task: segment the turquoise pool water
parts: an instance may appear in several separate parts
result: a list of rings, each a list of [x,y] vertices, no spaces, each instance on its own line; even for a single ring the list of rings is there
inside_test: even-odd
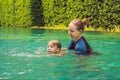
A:
[[[70,52],[66,55],[61,57],[51,56],[49,56],[45,54],[47,45],[47,42],[52,39],[57,39],[61,41],[62,45],[63,48],[67,47],[70,41],[70,38],[67,31],[60,31],[46,30],[30,29],[14,28],[0,27],[0,80],[120,80],[120,33],[96,32],[84,32],[83,36],[84,35],[93,49],[95,51],[99,53],[100,55],[81,56],[77,56]],[[44,52],[43,53],[42,55],[36,55],[37,50],[38,51]]]

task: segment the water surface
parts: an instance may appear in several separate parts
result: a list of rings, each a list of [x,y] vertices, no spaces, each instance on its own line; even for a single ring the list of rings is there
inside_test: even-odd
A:
[[[61,31],[45,30],[21,28],[14,28],[0,27],[0,80],[119,80],[120,78],[120,50],[120,33],[97,32],[84,32],[83,35],[84,35],[91,46],[93,50],[99,53],[99,55],[81,56],[77,56],[70,52],[66,55],[61,57],[51,56],[45,54],[48,41],[53,39],[57,39],[61,41],[62,45],[63,48],[67,47],[70,42],[70,38],[67,31]],[[42,54],[40,55],[36,55],[37,50],[42,52]]]

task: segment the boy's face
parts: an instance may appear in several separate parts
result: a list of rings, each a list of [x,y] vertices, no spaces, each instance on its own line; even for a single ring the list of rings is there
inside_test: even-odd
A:
[[[47,52],[50,53],[55,53],[59,52],[59,47],[58,49],[57,45],[53,45],[52,42],[50,42],[48,43]]]

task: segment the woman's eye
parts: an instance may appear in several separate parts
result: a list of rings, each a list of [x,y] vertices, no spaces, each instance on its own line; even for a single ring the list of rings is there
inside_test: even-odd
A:
[[[70,30],[70,32],[75,32],[72,30]]]

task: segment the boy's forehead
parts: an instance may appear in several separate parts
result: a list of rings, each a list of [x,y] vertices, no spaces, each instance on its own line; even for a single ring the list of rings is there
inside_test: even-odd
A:
[[[54,46],[56,45],[52,43],[48,43],[49,46]]]
[[[52,45],[53,45],[53,42],[50,42],[47,44]]]

